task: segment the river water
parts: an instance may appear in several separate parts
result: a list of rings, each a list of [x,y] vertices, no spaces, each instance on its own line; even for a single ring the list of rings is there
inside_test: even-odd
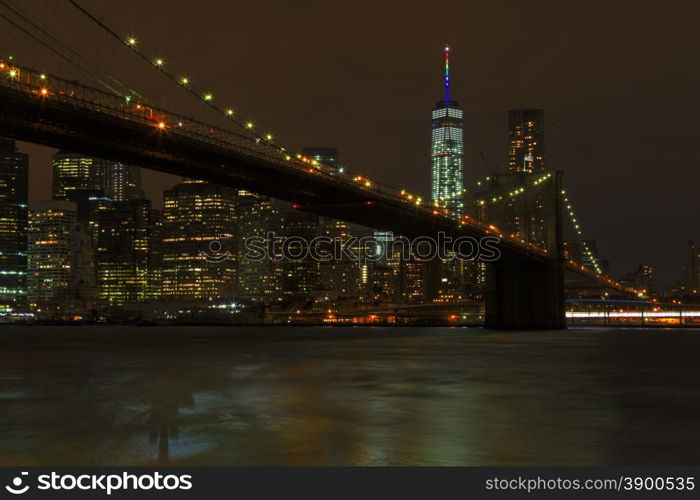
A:
[[[652,465],[700,465],[700,330],[604,329],[573,329],[557,332],[493,332],[475,328],[230,327],[4,327],[0,328],[0,465]]]

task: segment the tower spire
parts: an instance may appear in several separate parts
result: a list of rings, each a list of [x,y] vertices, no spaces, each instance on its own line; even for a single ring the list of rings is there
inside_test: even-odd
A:
[[[445,44],[444,50],[445,64],[445,74],[444,78],[445,96],[445,104],[449,104],[450,100],[449,89],[450,85],[449,72],[449,54],[450,48],[448,44]]]

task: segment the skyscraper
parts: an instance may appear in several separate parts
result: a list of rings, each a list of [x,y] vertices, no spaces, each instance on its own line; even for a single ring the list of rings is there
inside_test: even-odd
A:
[[[444,86],[445,92],[444,99],[437,102],[432,111],[431,126],[432,130],[431,147],[431,195],[433,203],[442,205],[453,211],[461,214],[463,210],[463,186],[464,154],[463,125],[464,121],[463,112],[456,101],[450,99],[449,55],[450,47],[445,45],[445,67]]]
[[[76,203],[60,200],[31,202],[29,214],[28,245],[28,273],[27,281],[29,308],[45,317],[62,317],[91,309],[96,298],[96,292],[93,244],[86,231],[77,225],[77,207]]]
[[[270,198],[253,194],[246,191],[238,191],[238,224],[239,228],[238,267],[239,295],[255,301],[272,302],[282,298],[282,277],[284,270],[282,259],[268,258],[254,259],[247,255],[248,251],[245,246],[245,242],[250,238],[257,238],[266,239],[270,233],[281,236],[283,229],[283,216],[285,202]]]
[[[18,151],[13,140],[0,139],[0,312],[7,312],[20,310],[26,308],[27,231],[28,219],[28,155]]]
[[[698,295],[700,292],[700,248],[696,247],[692,240],[687,242],[687,246],[685,252],[683,266],[683,281],[687,296],[688,295]]]
[[[544,154],[544,113],[542,109],[509,109],[508,159],[508,171],[513,172],[526,172],[530,173],[543,171],[545,167]]]
[[[53,199],[73,201],[78,204],[79,218],[83,223],[87,213],[87,201],[91,198],[104,198],[114,201],[125,201],[145,198],[141,187],[141,169],[120,163],[91,157],[85,155],[63,151],[60,151],[52,156],[53,172]]]
[[[93,229],[93,236],[96,242],[96,250],[95,257],[99,298],[110,305],[119,306],[130,303],[143,302],[147,297],[149,250],[151,222],[151,202],[143,199],[124,201],[105,201],[98,206],[91,218],[94,222]]]
[[[81,197],[99,196],[104,197],[106,193],[105,169],[103,161],[80,154],[63,151],[59,151],[52,156],[53,175],[52,196],[53,200],[63,200],[79,203]]]
[[[41,310],[58,310],[67,306],[72,294],[72,281],[73,247],[77,217],[77,207],[76,203],[60,200],[32,202],[29,214],[28,243],[28,298],[32,309]]]
[[[284,295],[296,297],[308,296],[311,292],[319,287],[319,262],[308,255],[298,259],[286,259],[283,263],[284,274],[282,282]],[[298,210],[288,205],[285,207],[284,226],[284,236],[289,239],[298,240],[300,245],[294,245],[294,252],[305,252],[306,248],[301,242],[310,242],[318,235],[319,227],[319,216],[315,214]]]
[[[162,236],[161,262],[162,300],[201,300],[235,298],[237,290],[237,237],[238,233],[236,208],[237,202],[237,191],[229,187],[201,181],[187,180],[164,192],[164,206],[161,232]]]
[[[103,163],[104,167],[105,189],[106,197],[116,201],[123,201],[141,199],[145,198],[141,185],[141,169],[136,167],[112,161]]]

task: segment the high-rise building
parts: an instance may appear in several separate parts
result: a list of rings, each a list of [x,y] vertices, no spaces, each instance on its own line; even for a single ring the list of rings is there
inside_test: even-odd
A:
[[[438,101],[432,111],[431,127],[432,131],[431,144],[431,196],[433,202],[461,214],[464,206],[463,201],[464,191],[463,187],[464,153],[463,128],[464,119],[462,110],[456,101],[450,99],[449,53],[450,49],[446,45],[445,50],[445,78],[444,83],[445,93],[444,100]]]
[[[42,314],[51,313],[56,314],[85,311],[92,308],[96,295],[94,260],[92,242],[83,228],[77,225],[77,207],[76,203],[60,200],[34,202],[30,203],[28,238],[28,296],[30,309]]]
[[[72,242],[71,276],[72,304],[78,310],[82,309],[88,311],[94,308],[97,297],[96,269],[95,264],[95,245],[86,228],[78,224],[74,228]]]
[[[268,254],[259,259],[252,255],[248,255],[246,243],[251,238],[268,241],[268,235],[283,236],[283,216],[285,202],[253,194],[246,191],[238,191],[238,225],[239,229],[238,266],[239,296],[261,302],[272,302],[282,298],[282,278],[284,270],[281,256]],[[273,250],[268,244],[267,249]]]
[[[28,155],[19,152],[14,141],[6,139],[0,139],[0,312],[20,311],[26,308],[27,289],[26,285],[27,257],[28,194]]]
[[[53,200],[68,200],[78,204],[78,215],[79,223],[86,226],[89,215],[89,201],[98,198],[103,198],[113,201],[123,201],[143,199],[144,195],[141,186],[141,169],[116,162],[90,157],[82,154],[60,151],[52,156],[53,172]]]
[[[48,309],[55,310],[67,307],[72,296],[73,264],[73,249],[75,230],[77,223],[77,207],[76,203],[60,200],[32,202],[30,206],[28,233],[28,300],[32,309],[40,311]]]
[[[543,171],[545,167],[544,151],[544,113],[542,109],[509,109],[508,159],[508,171],[513,172],[526,172],[530,173]]]
[[[162,291],[162,300],[183,300],[222,299],[235,298],[237,291],[237,212],[237,191],[229,187],[202,181],[187,180],[165,191],[162,227],[161,269]]]
[[[308,296],[311,292],[319,287],[319,262],[308,255],[303,256],[302,252],[308,253],[307,243],[312,241],[318,234],[319,228],[319,215],[302,211],[286,205],[284,220],[284,237],[290,242],[296,240],[294,244],[289,245],[289,256],[294,256],[298,254],[301,258],[286,258],[283,262],[284,271],[282,284],[284,294],[293,297]]]
[[[95,255],[98,293],[101,300],[112,306],[120,306],[125,304],[143,302],[147,297],[148,275],[148,265],[151,222],[151,203],[147,199],[122,201],[103,201],[93,212],[91,218],[94,222],[92,229],[96,247]]]
[[[150,242],[149,244],[147,300],[157,300],[161,298],[162,294],[162,265],[163,215],[162,210],[157,210],[153,209],[151,212],[151,227],[149,231]]]
[[[683,284],[687,295],[696,295],[700,294],[700,248],[696,247],[692,240],[687,242],[684,258],[683,273]]]
[[[650,294],[652,286],[654,270],[652,266],[646,263],[640,263],[636,271],[627,274],[621,278],[620,282],[625,286],[634,288],[640,296],[645,296]]]
[[[141,177],[141,169],[136,167],[117,162],[108,162],[104,162],[105,180],[105,196],[115,201],[125,201],[145,198],[142,188]]]
[[[95,196],[106,196],[105,162],[80,154],[63,151],[59,151],[52,156],[53,175],[52,196],[53,200],[64,200],[78,203],[84,198]]]

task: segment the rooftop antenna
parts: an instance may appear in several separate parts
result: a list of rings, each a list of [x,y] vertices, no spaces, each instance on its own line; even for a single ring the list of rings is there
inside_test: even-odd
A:
[[[449,54],[450,48],[448,44],[445,44],[444,50],[445,58],[445,78],[444,82],[445,90],[445,104],[449,104],[450,100],[449,91],[450,82],[449,77]]]

